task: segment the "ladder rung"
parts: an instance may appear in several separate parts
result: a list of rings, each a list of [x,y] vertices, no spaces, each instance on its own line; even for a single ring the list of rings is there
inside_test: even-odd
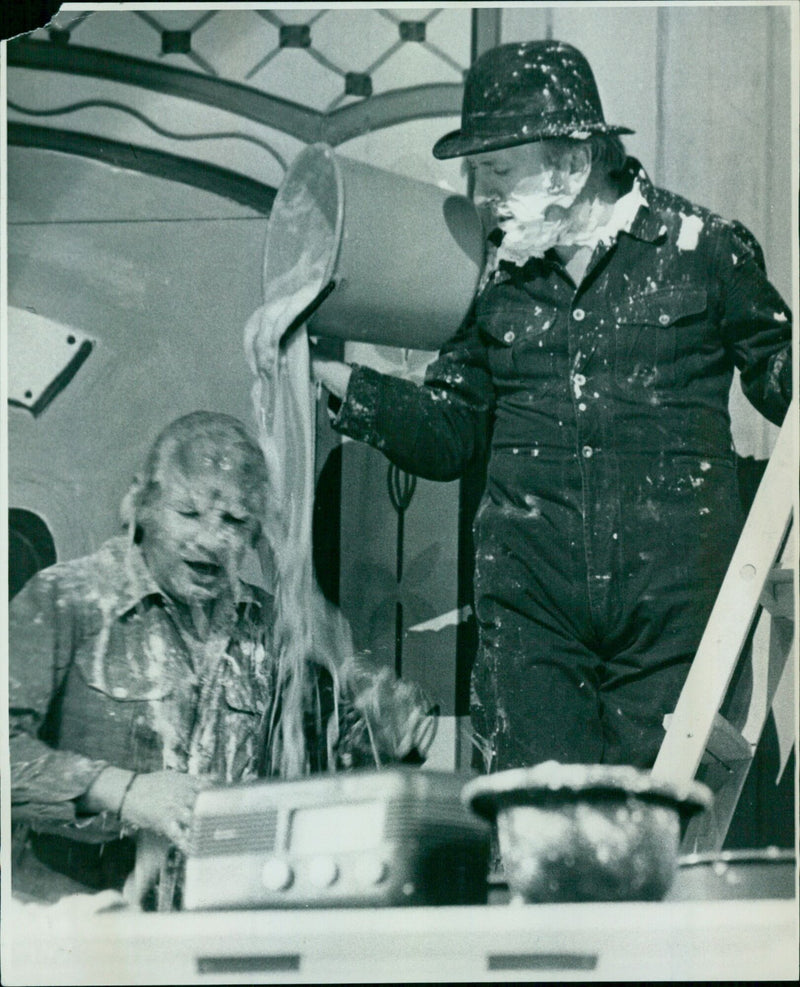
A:
[[[790,566],[775,566],[770,571],[767,578],[770,581],[780,583],[792,582],[794,575],[794,568]]]
[[[713,757],[727,766],[737,762],[752,760],[755,752],[753,747],[729,721],[717,713],[714,719],[711,732],[706,745],[706,751]]]
[[[759,602],[772,616],[794,619],[794,569],[790,567],[774,567],[768,574]]]
[[[738,730],[731,725],[729,721],[717,713],[714,718],[709,736],[705,748],[706,754],[702,757],[703,764],[711,760],[729,765],[739,762],[752,760],[755,752],[752,746]],[[668,714],[663,717],[664,730],[668,731],[673,718],[673,714]]]

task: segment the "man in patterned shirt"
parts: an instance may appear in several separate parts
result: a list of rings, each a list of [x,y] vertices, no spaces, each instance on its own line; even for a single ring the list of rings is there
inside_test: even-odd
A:
[[[301,709],[289,709],[288,681],[281,679],[273,639],[273,601],[263,590],[238,578],[245,552],[261,538],[269,490],[262,452],[235,418],[210,412],[196,412],[170,423],[157,439],[123,506],[129,535],[110,538],[95,554],[53,566],[35,575],[10,606],[10,745],[12,812],[16,834],[12,876],[14,892],[48,900],[89,889],[120,888],[133,872],[128,888],[134,900],[144,900],[161,873],[160,908],[174,906],[163,870],[176,849],[186,851],[195,795],[204,785],[246,780],[273,773],[280,764],[281,717],[298,716],[303,751],[292,759],[307,771],[372,763],[376,753],[387,761],[420,760],[430,725],[425,699],[412,685],[387,681],[360,665],[349,679],[313,660],[291,673],[300,678]],[[378,691],[382,724],[372,723],[368,742],[358,727]],[[327,726],[337,704],[339,712],[338,732]],[[137,833],[140,853],[134,873]]]

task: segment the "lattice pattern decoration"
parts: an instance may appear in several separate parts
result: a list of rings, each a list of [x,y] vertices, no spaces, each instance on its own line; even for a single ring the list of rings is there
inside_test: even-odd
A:
[[[248,86],[325,113],[378,94],[428,83],[461,83],[469,61],[469,8],[377,9],[285,9],[251,10],[160,10],[59,12],[47,27],[31,33],[30,38],[60,45],[77,45],[165,63]]]

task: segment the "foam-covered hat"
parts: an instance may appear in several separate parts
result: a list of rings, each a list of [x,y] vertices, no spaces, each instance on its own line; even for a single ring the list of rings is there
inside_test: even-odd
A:
[[[434,144],[433,153],[436,158],[449,158],[505,148],[553,137],[584,137],[594,134],[631,134],[633,129],[605,123],[598,89],[591,69],[584,55],[571,45],[553,39],[505,44],[491,49],[478,58],[467,73],[463,95],[461,128],[445,135]]]

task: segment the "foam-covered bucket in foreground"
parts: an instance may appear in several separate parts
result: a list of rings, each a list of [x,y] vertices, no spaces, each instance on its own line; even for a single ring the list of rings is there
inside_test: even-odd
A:
[[[268,226],[264,271],[266,298],[291,294],[314,285],[320,290],[333,279],[337,286],[309,321],[309,332],[320,335],[424,350],[437,350],[457,329],[467,314],[483,265],[484,238],[477,210],[466,197],[341,156],[324,144],[314,144],[302,151],[293,161],[276,195]]]

